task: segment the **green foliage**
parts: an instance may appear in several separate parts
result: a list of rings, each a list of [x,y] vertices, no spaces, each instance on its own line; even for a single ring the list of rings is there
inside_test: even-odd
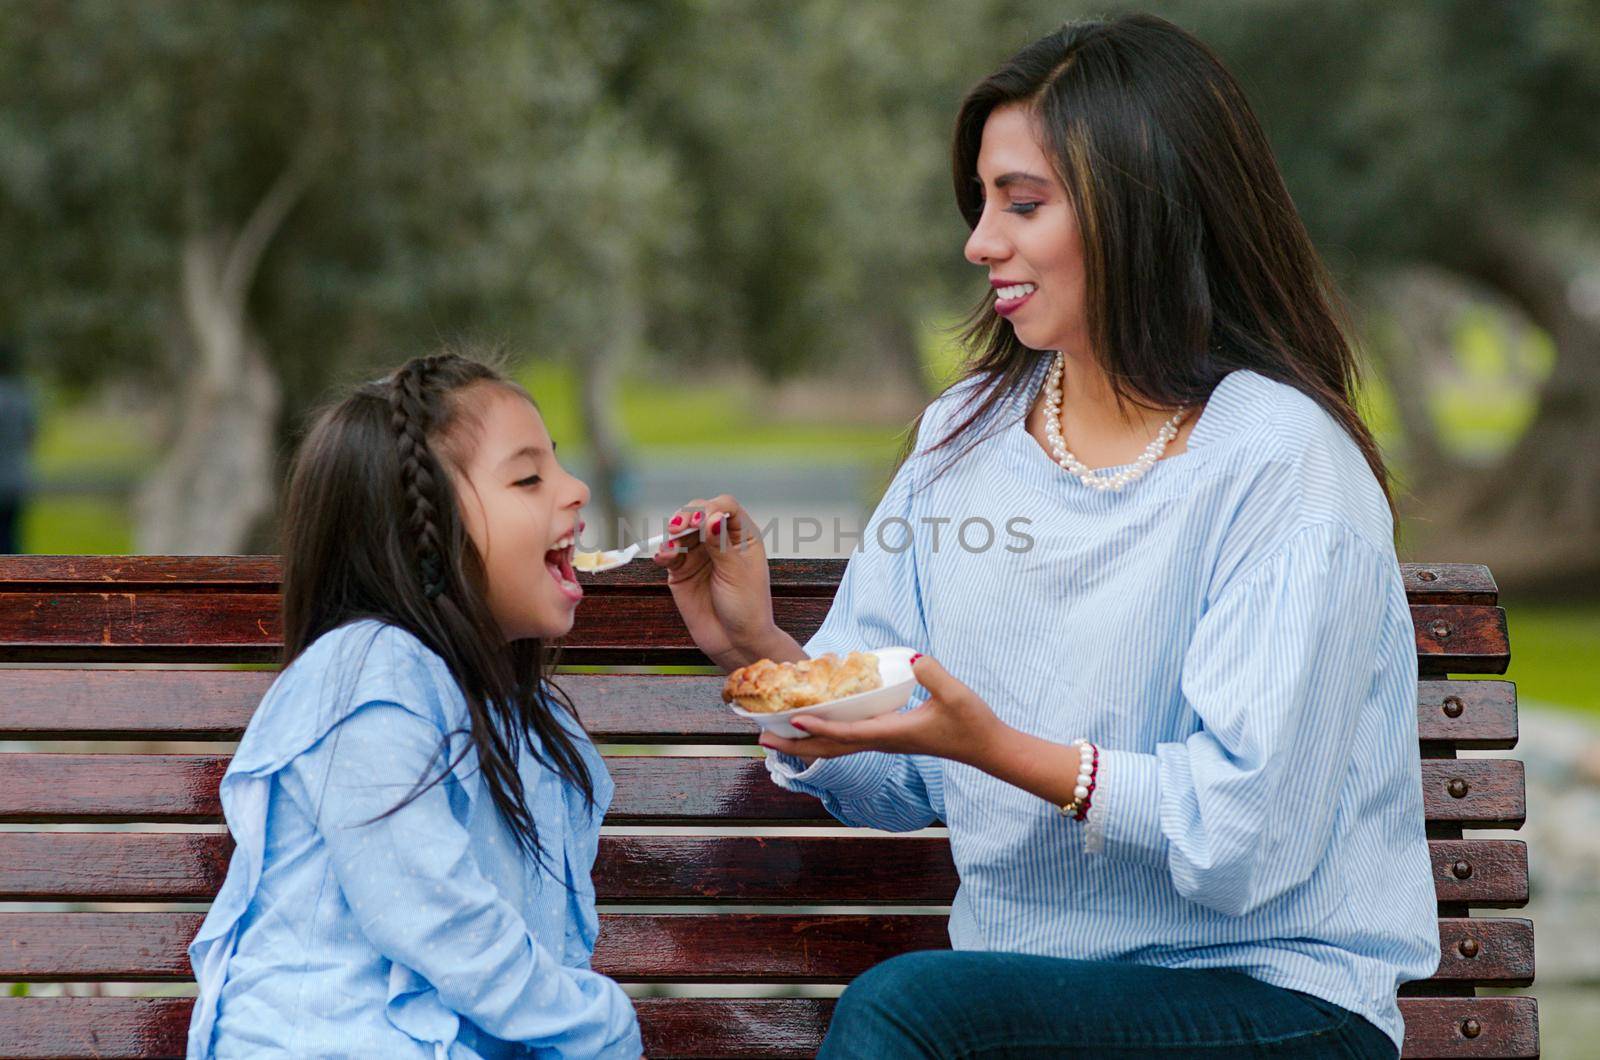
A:
[[[925,321],[958,314],[982,286],[959,252],[964,233],[948,187],[948,127],[963,91],[1014,49],[1067,20],[1108,7],[1055,0],[955,0],[865,5],[836,0],[757,5],[740,0],[617,0],[580,7],[557,0],[470,0],[406,8],[281,0],[121,5],[85,0],[0,5],[0,230],[14,267],[0,271],[0,319],[23,336],[38,365],[79,385],[108,374],[174,371],[183,240],[238,233],[276,178],[301,157],[312,159],[313,181],[264,260],[250,308],[297,410],[331,383],[455,336],[502,338],[571,363],[620,335],[631,356],[709,365],[736,359],[776,376],[881,353],[881,335],[919,336]],[[1516,4],[1173,0],[1109,5],[1153,9],[1199,34],[1235,69],[1264,121],[1297,204],[1338,270],[1446,247],[1466,212],[1591,229],[1600,216],[1590,185],[1600,146],[1600,2],[1587,0]]]
[[[1600,670],[1595,669],[1595,646],[1600,643],[1600,604],[1539,605],[1510,603],[1506,606],[1511,648],[1511,665],[1506,676],[1517,683],[1520,698],[1582,710],[1600,717]]]

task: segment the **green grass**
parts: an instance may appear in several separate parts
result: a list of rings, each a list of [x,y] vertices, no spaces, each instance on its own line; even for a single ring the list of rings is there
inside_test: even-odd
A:
[[[1539,701],[1579,710],[1600,717],[1600,670],[1595,664],[1600,642],[1600,603],[1583,605],[1508,605],[1507,612],[1512,661],[1506,677],[1517,683],[1519,699]]]
[[[56,395],[46,395],[34,457],[35,473],[43,480],[133,481],[156,458],[156,444],[148,418],[134,415],[115,415],[85,406],[66,406]],[[61,494],[47,492],[35,497],[24,512],[21,529],[23,548],[29,552],[59,554],[124,554],[132,551],[132,523],[126,496],[117,492]]]
[[[844,460],[888,463],[898,451],[904,424],[870,424],[818,421],[797,422],[766,415],[735,385],[711,382],[678,383],[631,376],[619,382],[617,422],[633,449],[656,455],[740,456],[831,462]],[[538,402],[548,430],[565,452],[581,453],[583,448],[577,380],[570,367],[542,363],[519,372],[518,378]]]
[[[21,532],[23,548],[26,552],[54,554],[113,555],[127,554],[133,550],[132,521],[125,502],[112,497],[47,495],[30,503],[24,513]]]
[[[86,406],[67,406],[56,396],[46,395],[34,457],[36,472],[45,479],[86,475],[112,477],[122,474],[133,476],[148,466],[157,454],[157,446],[148,417],[135,415],[114,415]]]

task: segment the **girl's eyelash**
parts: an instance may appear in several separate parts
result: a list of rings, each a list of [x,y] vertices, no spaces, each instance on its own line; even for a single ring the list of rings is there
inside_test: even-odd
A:
[[[1040,204],[1036,202],[1020,202],[1012,204],[1006,208],[1008,212],[1024,216],[1031,214]]]
[[[542,481],[540,475],[532,475],[513,484],[519,486],[530,486],[538,483]]]

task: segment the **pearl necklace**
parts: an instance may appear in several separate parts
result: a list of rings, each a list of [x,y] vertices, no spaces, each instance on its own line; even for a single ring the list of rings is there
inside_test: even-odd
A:
[[[1109,476],[1101,476],[1085,465],[1066,449],[1061,431],[1062,384],[1064,377],[1064,355],[1058,351],[1047,385],[1045,400],[1045,430],[1053,458],[1065,470],[1071,473],[1086,485],[1101,491],[1119,491],[1145,475],[1160,457],[1177,433],[1182,420],[1189,410],[1181,409],[1161,427],[1155,439],[1145,449],[1132,466]]]

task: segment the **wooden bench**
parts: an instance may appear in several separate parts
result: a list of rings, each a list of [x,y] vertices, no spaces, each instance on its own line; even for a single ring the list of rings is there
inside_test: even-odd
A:
[[[231,841],[221,830],[217,788],[235,741],[274,675],[268,670],[197,668],[190,664],[273,663],[280,646],[276,558],[0,557],[0,663],[35,665],[0,669],[0,741],[202,741],[222,745],[170,753],[8,751],[1,756],[0,830],[0,983],[182,983],[192,978],[185,949],[225,873]],[[798,827],[831,824],[816,802],[773,787],[753,749],[753,731],[719,704],[720,677],[703,674],[574,673],[564,679],[596,741],[608,744],[617,797],[602,842],[595,876],[604,920],[595,967],[624,982],[718,984],[724,996],[644,997],[637,1002],[650,1057],[810,1057],[826,1029],[832,1000],[785,984],[839,984],[904,950],[947,946],[944,914],[957,882],[944,837],[795,833]],[[1462,828],[1518,828],[1525,818],[1523,768],[1514,760],[1457,760],[1458,748],[1512,748],[1517,738],[1514,688],[1505,681],[1450,681],[1448,673],[1503,673],[1508,662],[1507,626],[1487,569],[1465,565],[1407,566],[1422,683],[1418,706],[1428,829],[1438,895],[1441,966],[1435,977],[1402,990],[1407,1057],[1537,1056],[1537,1002],[1526,996],[1477,996],[1477,987],[1528,987],[1534,976],[1532,925],[1525,919],[1475,917],[1474,909],[1520,907],[1529,895],[1526,845],[1510,839],[1462,839]],[[0,1056],[181,1056],[191,1004],[187,997],[0,997]],[[684,633],[657,569],[640,564],[594,579],[563,662],[650,667],[706,663]],[[772,583],[778,622],[802,640],[821,623],[843,570],[842,561],[774,561]],[[71,903],[67,910],[16,909],[17,903]],[[673,746],[664,757],[639,754],[649,744]],[[101,825],[68,832],[40,826]]]

